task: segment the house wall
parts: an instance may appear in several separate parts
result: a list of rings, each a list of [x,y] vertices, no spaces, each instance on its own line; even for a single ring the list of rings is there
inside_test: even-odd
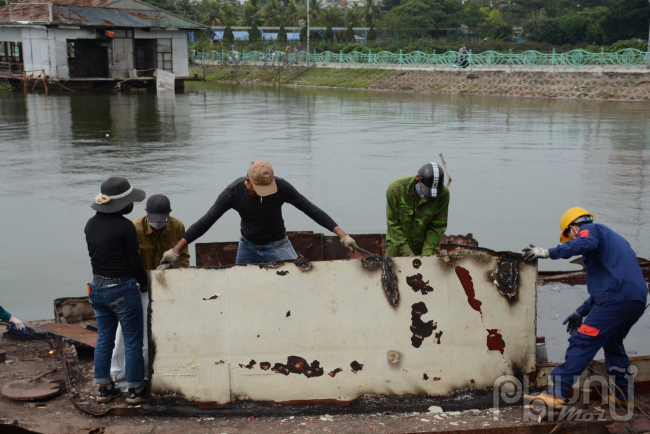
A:
[[[67,54],[67,40],[80,39],[98,39],[98,35],[93,30],[85,29],[47,28],[43,26],[0,26],[0,41],[9,42],[22,42],[23,46],[24,68],[29,76],[39,76],[42,69],[52,79],[69,79],[69,72]],[[126,35],[126,30],[115,30],[116,35],[111,44],[109,52],[109,62],[110,76],[114,78],[129,78],[129,70],[134,69],[133,38],[144,39],[172,39],[172,45],[173,73],[178,77],[189,77],[189,65],[187,51],[187,31],[182,30],[166,31],[154,31],[146,32],[140,28],[130,32],[131,37],[116,37]]]
[[[311,262],[311,269],[304,270],[292,263],[268,267],[250,265],[219,269],[183,269],[151,272],[150,334],[153,353],[150,402],[165,403],[167,398],[181,402],[226,404],[238,400],[289,402],[321,400],[351,401],[367,394],[405,395],[410,394],[447,396],[459,390],[491,388],[499,376],[527,374],[535,370],[536,266],[514,257],[484,249],[460,247],[436,256],[392,258],[400,296],[399,305],[391,307],[382,288],[382,269],[368,270],[359,259]],[[514,290],[509,298],[495,273],[501,271],[504,258],[515,269]]]

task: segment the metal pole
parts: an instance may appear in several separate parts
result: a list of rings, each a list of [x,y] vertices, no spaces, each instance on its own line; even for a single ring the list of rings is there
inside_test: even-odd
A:
[[[310,0],[306,0],[307,4],[307,53],[309,53],[310,49]]]
[[[649,28],[648,45],[648,50],[647,64],[649,70],[650,68],[650,19],[649,21]],[[650,3],[650,0],[649,1]]]

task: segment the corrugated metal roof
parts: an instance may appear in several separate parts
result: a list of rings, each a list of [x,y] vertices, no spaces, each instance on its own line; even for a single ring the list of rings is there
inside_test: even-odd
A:
[[[154,27],[163,28],[171,27],[189,29],[200,28],[204,26],[162,10],[125,9],[74,6],[55,4],[37,4],[32,0],[25,0],[22,2],[13,4],[9,6],[0,7],[0,23],[21,24],[16,21],[40,24],[46,24],[50,23],[100,27],[127,27],[150,28]],[[93,2],[105,0],[81,0],[85,2]],[[10,16],[10,7],[13,11],[13,22]],[[70,0],[56,0],[60,1],[72,1]]]

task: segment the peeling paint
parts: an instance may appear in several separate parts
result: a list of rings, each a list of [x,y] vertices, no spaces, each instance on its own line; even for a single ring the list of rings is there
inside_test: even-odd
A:
[[[292,312],[288,311],[287,310],[286,317],[290,317],[291,313]]]
[[[291,373],[300,375],[304,375],[308,378],[315,377],[319,377],[324,374],[324,370],[320,366],[320,361],[315,360],[310,364],[303,358],[296,356],[289,356],[286,364],[276,363],[271,369],[273,372],[282,374],[287,376]]]
[[[443,333],[443,331],[439,331],[438,333],[437,331],[434,337],[436,341],[437,344],[441,344],[441,340],[440,340]]]
[[[421,316],[427,313],[428,310],[424,302],[419,302],[412,305],[412,312],[411,316],[412,324],[410,328],[413,335],[411,338],[412,345],[416,348],[420,347],[425,338],[429,337],[437,327],[437,323],[431,320],[426,323],[422,321]]]
[[[355,360],[350,365],[352,372],[356,374],[357,372],[362,370],[364,365],[359,363]]]
[[[419,259],[414,259],[412,263],[412,264],[415,269],[419,269],[422,264],[422,261]]]
[[[285,271],[277,271],[276,274],[282,276],[284,276],[290,273],[289,272],[288,270],[283,270]]]
[[[419,273],[412,276],[406,276],[406,283],[411,287],[414,292],[421,291],[422,295],[426,295],[434,290],[429,284],[429,279],[425,282],[423,281],[422,274]]]
[[[423,380],[425,380],[425,381],[429,379],[429,377],[425,372],[423,375]]]
[[[505,258],[498,261],[496,267],[489,276],[489,278],[496,286],[501,294],[507,297],[509,301],[515,301],[517,296],[518,278],[519,277],[518,262],[510,259]]]
[[[218,295],[214,295],[208,298],[203,298],[204,301],[211,300],[216,300],[218,297]]]
[[[472,279],[468,270],[460,266],[456,266],[455,270],[458,277],[468,298],[468,302],[473,309],[478,312],[482,314],[481,310],[482,302],[475,298],[475,292],[474,285]]]
[[[267,362],[261,362],[260,364],[260,368],[265,371],[271,368],[271,363]]]
[[[442,379],[439,377],[435,377],[434,376],[433,381],[439,381]]]
[[[329,376],[333,378],[335,377],[338,372],[342,372],[342,370],[341,368],[337,368],[332,371],[328,373]]]
[[[394,364],[398,364],[400,360],[400,355],[399,353],[394,351],[391,351],[388,353],[388,357],[389,363]]]
[[[503,355],[505,347],[505,343],[503,339],[501,334],[499,333],[497,329],[487,329],[488,334],[487,339],[487,346],[489,350],[494,351],[500,351]]]
[[[238,365],[242,368],[253,369],[254,365],[256,365],[256,364],[255,360],[251,360],[247,365],[240,364]]]

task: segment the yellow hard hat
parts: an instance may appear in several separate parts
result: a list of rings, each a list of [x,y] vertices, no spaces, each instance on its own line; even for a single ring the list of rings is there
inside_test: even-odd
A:
[[[590,213],[586,210],[580,207],[575,207],[568,210],[563,214],[560,224],[561,228],[561,232],[560,241],[563,243],[570,241],[570,238],[564,235],[565,230],[569,227],[570,224],[580,217],[589,216],[593,218],[593,214]]]

